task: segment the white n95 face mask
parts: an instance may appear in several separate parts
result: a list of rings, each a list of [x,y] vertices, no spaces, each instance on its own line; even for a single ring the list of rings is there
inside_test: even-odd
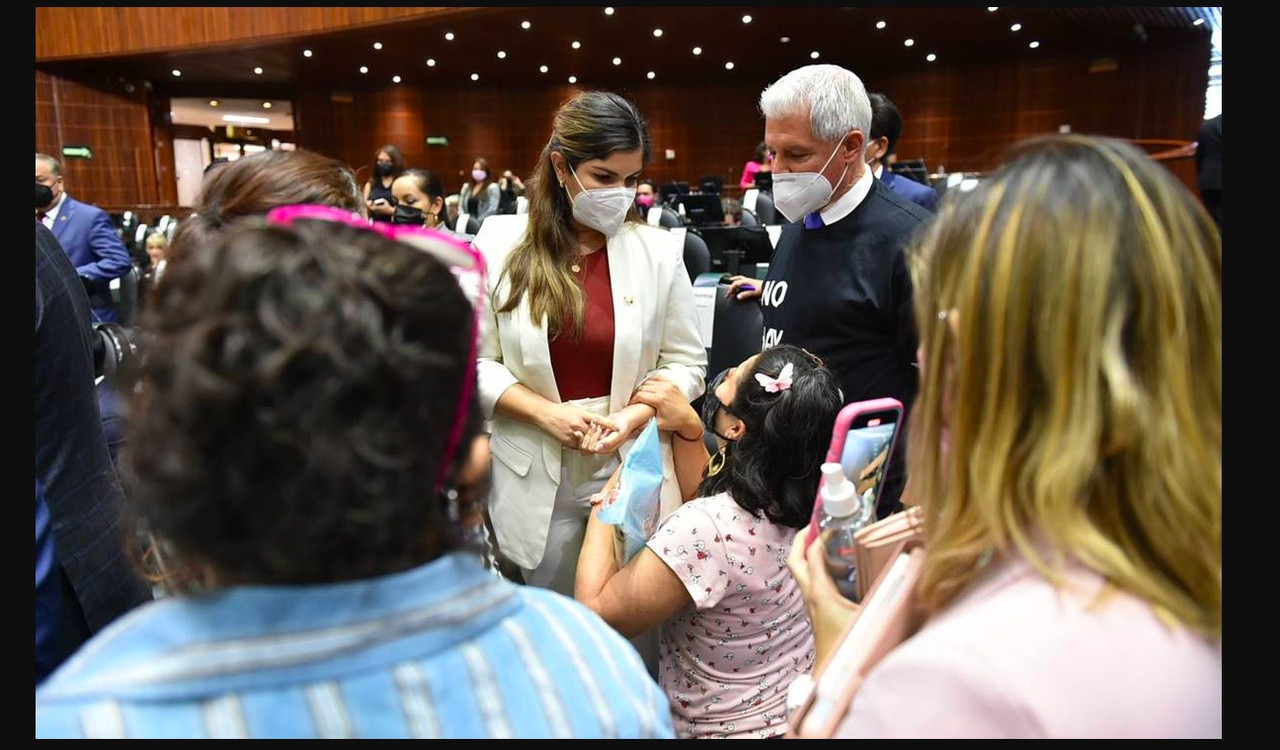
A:
[[[843,140],[831,154],[819,172],[801,172],[773,173],[773,195],[775,208],[782,213],[787,220],[793,222],[801,220],[808,214],[821,208],[829,202],[834,191],[833,186],[822,173],[843,145]],[[843,180],[847,167],[842,171],[839,180]]]
[[[621,227],[635,200],[636,188],[611,188],[585,189],[575,172],[571,167],[571,172],[581,188],[581,192],[572,199],[572,216],[583,224],[599,231],[609,237],[613,237]]]

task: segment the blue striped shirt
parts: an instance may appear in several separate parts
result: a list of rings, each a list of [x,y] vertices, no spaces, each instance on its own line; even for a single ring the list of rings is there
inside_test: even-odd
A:
[[[415,569],[374,579],[328,585],[288,587],[236,587],[210,596],[163,598],[131,612],[93,638],[36,691],[36,737],[203,738],[439,737],[444,738],[673,738],[674,734],[667,698],[646,670],[634,647],[592,612],[566,596],[493,578],[472,555],[452,554]]]

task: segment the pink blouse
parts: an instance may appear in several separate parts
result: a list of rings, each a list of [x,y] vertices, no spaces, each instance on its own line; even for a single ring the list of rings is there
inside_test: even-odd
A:
[[[1177,738],[1222,737],[1222,645],[1163,622],[1145,602],[1127,594],[1113,593],[1099,604],[1094,601],[1104,582],[1098,575],[1080,566],[1068,569],[1068,590],[1055,589],[1020,557],[994,569],[951,606],[874,667],[859,690],[837,736],[852,738]]]

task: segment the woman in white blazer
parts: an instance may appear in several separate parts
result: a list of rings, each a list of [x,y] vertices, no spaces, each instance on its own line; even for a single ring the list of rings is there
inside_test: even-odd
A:
[[[474,240],[490,268],[489,307],[480,349],[478,384],[481,407],[491,425],[492,481],[489,509],[500,552],[522,569],[526,583],[572,595],[576,565],[593,494],[602,488],[636,433],[655,415],[651,406],[629,403],[637,386],[657,372],[674,382],[691,401],[703,393],[707,359],[698,330],[691,285],[683,264],[681,243],[666,230],[642,223],[634,208],[635,185],[651,149],[644,120],[631,101],[607,92],[583,92],[561,106],[531,183],[528,214],[490,216]],[[588,435],[599,446],[593,451],[579,450]],[[668,493],[678,505],[678,489],[672,476]]]

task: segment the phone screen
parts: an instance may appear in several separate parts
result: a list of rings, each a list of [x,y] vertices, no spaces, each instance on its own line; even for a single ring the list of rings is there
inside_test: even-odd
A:
[[[878,499],[878,492],[887,470],[902,415],[901,406],[865,403],[849,404],[837,420],[837,426],[827,460],[840,462],[846,475],[854,485],[859,496],[874,506]],[[815,501],[808,537],[810,543],[816,538],[823,513],[820,491]]]
[[[891,413],[886,415],[868,415],[863,424],[855,426],[847,433],[840,461],[846,474],[854,484],[859,495],[874,504],[888,464],[890,450],[897,427],[896,415]]]

